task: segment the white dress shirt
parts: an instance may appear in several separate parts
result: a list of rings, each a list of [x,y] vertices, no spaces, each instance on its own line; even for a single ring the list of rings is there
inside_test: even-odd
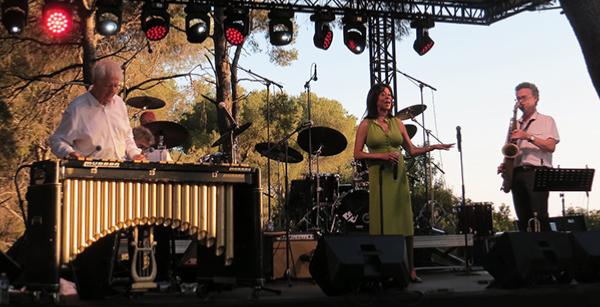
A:
[[[102,105],[90,92],[86,93],[77,97],[65,110],[60,125],[49,139],[52,151],[58,158],[65,158],[70,153],[75,151],[79,152],[84,156],[96,159],[119,160],[131,159],[136,155],[141,154],[141,150],[135,144],[125,104],[121,98],[115,95],[108,104]]]
[[[560,139],[556,123],[552,117],[535,112],[526,123],[521,119],[519,120],[520,128],[524,130],[529,134],[539,139],[545,140],[549,138],[555,139],[557,143],[561,140]],[[545,151],[530,142],[526,140],[519,140],[517,144],[521,152],[519,159],[516,160],[516,166],[524,165],[535,166],[541,166],[552,167],[552,152]]]

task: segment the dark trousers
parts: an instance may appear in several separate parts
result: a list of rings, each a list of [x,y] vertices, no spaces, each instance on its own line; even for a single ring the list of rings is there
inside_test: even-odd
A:
[[[512,190],[513,201],[518,220],[519,231],[523,232],[527,231],[528,225],[528,221],[534,216],[533,212],[537,212],[537,217],[540,222],[540,227],[541,231],[549,231],[548,212],[548,202],[549,192],[533,192],[535,173],[535,169],[526,167],[518,167],[514,170]],[[529,227],[533,228],[533,223],[530,223]]]

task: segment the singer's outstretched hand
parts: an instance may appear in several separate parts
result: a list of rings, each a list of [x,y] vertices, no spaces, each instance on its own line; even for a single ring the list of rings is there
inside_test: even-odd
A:
[[[431,145],[432,149],[443,150],[448,150],[454,146],[455,144],[456,143],[452,143],[450,144],[437,144]]]

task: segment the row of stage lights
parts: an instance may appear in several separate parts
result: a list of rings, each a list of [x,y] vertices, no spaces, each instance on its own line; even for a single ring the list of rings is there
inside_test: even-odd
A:
[[[170,27],[170,16],[168,12],[168,2],[161,0],[146,0],[142,8],[141,19],[141,26],[148,40],[157,41],[166,37]],[[56,0],[46,0],[42,13],[43,23],[47,31],[54,36],[60,36],[68,33],[73,23],[72,13],[73,9],[68,2]],[[209,16],[211,6],[192,2],[186,6],[185,30],[187,39],[190,43],[201,43],[208,37],[211,26],[211,20]],[[96,0],[96,32],[105,36],[115,35],[120,32],[122,19],[123,0]],[[229,7],[225,9],[224,31],[226,40],[233,45],[241,45],[249,33],[249,12],[247,8],[239,8]],[[288,45],[293,40],[293,10],[273,9],[269,13],[269,33],[270,43],[276,46]],[[366,20],[363,16],[347,14],[342,18],[343,26],[343,40],[348,49],[357,55],[365,50],[367,33],[365,24]],[[1,9],[3,25],[11,35],[19,35],[23,30],[27,22],[28,8],[27,0],[3,0]],[[335,14],[327,12],[319,12],[310,16],[310,20],[314,22],[315,28],[313,39],[314,45],[318,48],[326,50],[330,47],[333,41],[333,32],[330,24],[335,20]],[[420,55],[427,53],[433,46],[434,42],[429,36],[428,29],[433,27],[433,20],[424,19],[411,22],[411,27],[416,29],[416,39],[413,46],[414,50]]]

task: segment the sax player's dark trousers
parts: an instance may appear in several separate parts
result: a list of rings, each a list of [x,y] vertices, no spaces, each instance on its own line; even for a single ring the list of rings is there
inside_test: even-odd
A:
[[[527,231],[528,226],[532,228],[534,227],[533,223],[528,223],[534,216],[534,212],[537,212],[537,217],[540,223],[540,231],[549,231],[548,210],[548,202],[549,192],[534,192],[533,190],[535,177],[535,169],[539,167],[525,166],[521,166],[514,169],[512,188],[511,187],[512,193],[513,201],[518,220],[518,225],[519,231],[523,232]]]

